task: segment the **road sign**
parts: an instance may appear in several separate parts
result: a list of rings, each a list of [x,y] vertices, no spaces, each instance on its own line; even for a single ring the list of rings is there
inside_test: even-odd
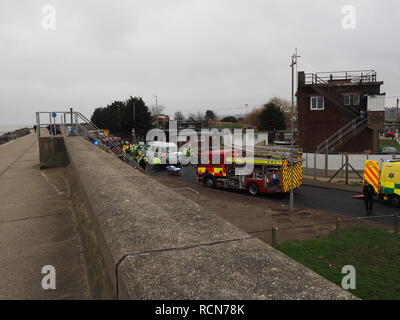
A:
[[[58,115],[54,112],[50,115],[54,118],[58,117],[56,116]]]

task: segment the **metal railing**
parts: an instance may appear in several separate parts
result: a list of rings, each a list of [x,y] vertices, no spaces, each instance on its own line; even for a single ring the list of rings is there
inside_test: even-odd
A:
[[[343,224],[347,222],[375,220],[385,218],[393,218],[393,227],[394,233],[398,234],[400,225],[400,217],[398,213],[394,213],[396,214],[387,215],[365,216],[346,219],[337,218],[336,220],[317,223],[311,224],[292,226],[282,227],[275,226],[266,229],[247,232],[252,235],[263,233],[271,232],[271,243],[274,247],[277,243],[278,230],[292,230],[296,229],[307,228],[316,226],[331,225],[335,224],[335,230],[334,230],[336,237],[339,237]]]
[[[317,150],[316,153],[323,153],[329,151],[329,149],[339,142],[342,143],[344,138],[352,133],[354,137],[357,133],[357,130],[360,126],[368,123],[368,116],[364,114],[358,117],[353,119],[334,133],[317,146]]]
[[[80,136],[92,142],[94,141],[105,150],[116,158],[120,159],[118,155],[112,149],[121,149],[113,140],[106,137],[102,138],[101,139],[103,131],[82,114],[78,112],[70,110],[71,111],[45,112],[36,112],[36,122],[38,139],[42,136],[41,128],[47,129],[50,137],[61,135],[65,137],[72,136]],[[121,151],[120,155],[123,161],[142,173],[150,176],[150,174],[140,166],[136,160],[129,155]],[[49,122],[45,121],[46,122],[41,121],[42,115],[49,116]]]
[[[353,83],[367,83],[376,82],[377,75],[375,70],[357,70],[355,71],[336,71],[328,72],[306,73],[305,76],[306,84],[320,84],[321,79],[327,84],[328,81],[341,80],[347,80]]]

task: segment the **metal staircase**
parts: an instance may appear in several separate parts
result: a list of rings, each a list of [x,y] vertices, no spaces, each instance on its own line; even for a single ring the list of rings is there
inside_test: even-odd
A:
[[[79,112],[76,113],[77,134],[84,137],[88,140],[93,140],[95,141],[104,148],[108,149],[115,148],[119,148],[110,138],[107,142],[107,146],[103,144],[103,143],[94,132],[98,134],[102,131],[93,123],[83,115]],[[151,175],[147,171],[142,168],[135,159],[126,153],[122,153],[123,161],[125,162],[142,173],[147,175]],[[113,152],[109,152],[114,156],[119,159]]]
[[[80,112],[72,111],[63,111],[61,112],[37,112],[36,115],[37,134],[39,139],[43,134],[43,129],[47,129],[50,137],[60,134],[65,137],[76,136],[80,136],[90,141],[95,141],[97,145],[101,147],[116,158],[121,159],[111,150],[120,147],[110,139],[107,140],[105,145],[100,137],[102,132],[98,127],[82,114]],[[136,160],[129,155],[122,152],[121,155],[123,161],[142,173],[150,176],[150,174],[140,166]],[[41,116],[49,119],[49,122],[45,121],[46,122],[41,121]],[[61,120],[58,123],[59,115]],[[56,114],[56,117],[52,116]]]
[[[342,127],[329,137],[322,142],[322,143],[318,145],[316,153],[326,153],[330,150],[334,149],[337,146],[341,145],[349,140],[358,134],[363,130],[368,127],[368,117],[366,114],[362,114],[362,115],[358,117],[353,119],[348,123]]]

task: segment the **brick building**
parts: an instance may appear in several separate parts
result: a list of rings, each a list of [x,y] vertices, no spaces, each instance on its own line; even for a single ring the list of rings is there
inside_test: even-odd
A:
[[[378,131],[384,126],[384,95],[380,92],[383,81],[377,81],[376,71],[355,71],[312,73],[299,72],[297,93],[299,146],[306,152],[316,152],[323,153],[332,151],[341,152],[361,152],[368,151],[377,152],[379,145],[379,138]]]

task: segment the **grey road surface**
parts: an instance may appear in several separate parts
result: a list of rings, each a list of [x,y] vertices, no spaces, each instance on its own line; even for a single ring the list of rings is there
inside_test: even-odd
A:
[[[362,200],[353,199],[354,196],[359,194],[352,192],[321,188],[303,185],[301,188],[295,191],[295,206],[320,210],[345,215],[351,217],[360,217],[365,215],[364,204]],[[383,215],[390,215],[400,211],[400,208],[394,208],[385,203],[375,202],[373,214],[378,216]],[[194,166],[188,166],[183,168],[183,176],[175,178],[181,179],[190,183],[196,183],[196,176]],[[261,195],[260,197],[285,204],[289,203],[289,195]],[[392,226],[393,224],[393,217],[376,219],[376,222]],[[165,171],[158,174],[167,175]],[[225,192],[238,192],[236,191],[228,190]],[[250,194],[248,199],[251,199]]]

